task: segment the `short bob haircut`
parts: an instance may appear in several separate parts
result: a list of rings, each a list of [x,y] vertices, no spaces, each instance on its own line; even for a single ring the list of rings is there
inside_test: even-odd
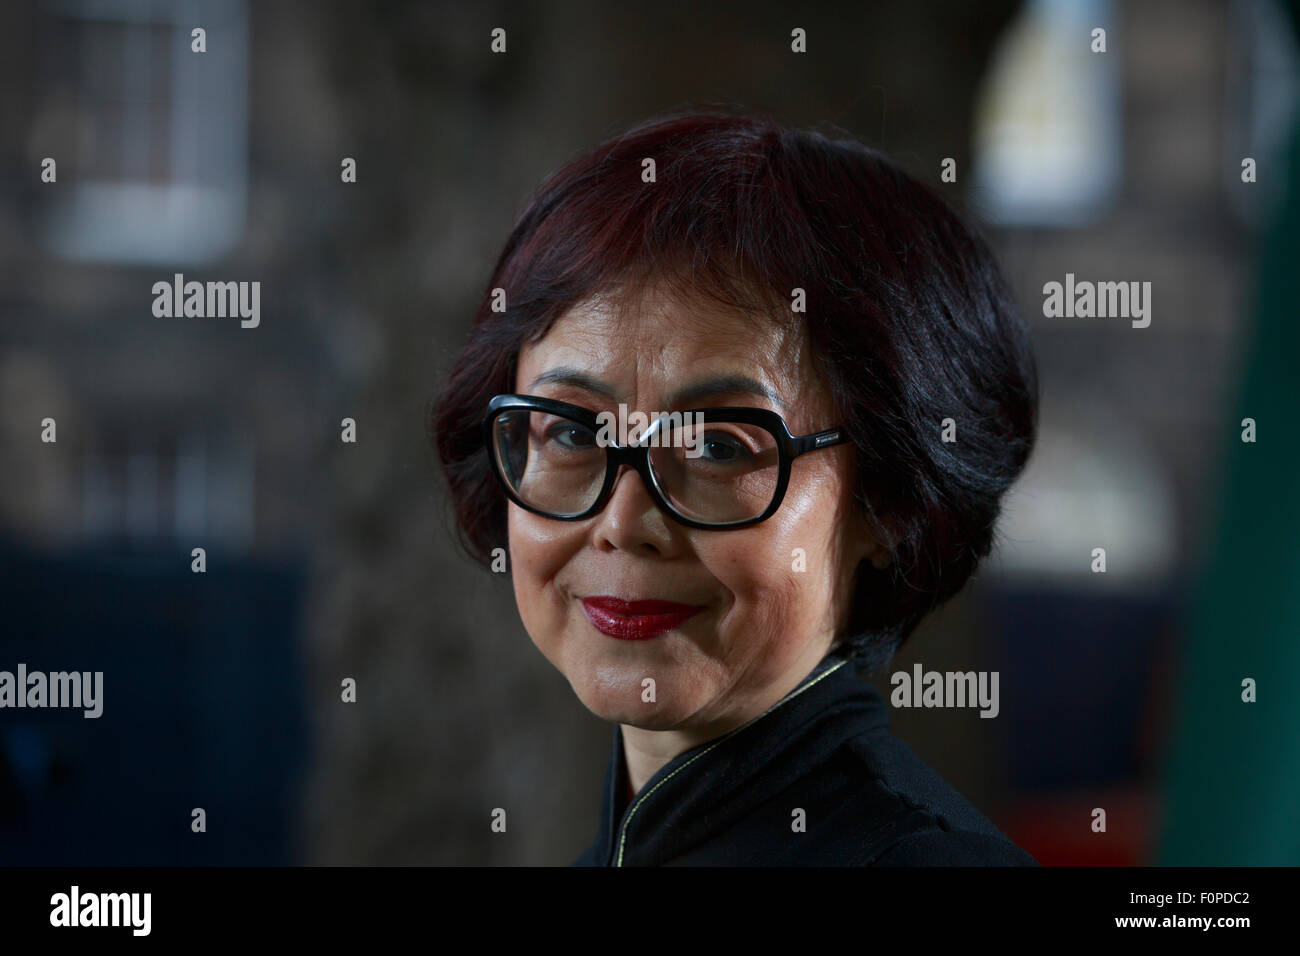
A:
[[[1002,497],[1023,469],[1035,442],[1039,397],[1038,376],[1029,336],[995,260],[983,239],[931,189],[901,171],[880,153],[843,135],[791,129],[753,114],[690,110],[650,119],[574,158],[538,188],[510,234],[485,290],[468,338],[440,395],[430,403],[427,426],[447,479],[461,543],[472,558],[486,565],[494,548],[506,546],[506,500],[492,475],[480,428],[490,397],[512,391],[520,348],[541,338],[565,310],[597,294],[635,294],[652,282],[685,297],[706,297],[766,321],[805,324],[816,367],[828,385],[855,452],[855,498],[894,559],[883,571],[863,560],[857,572],[844,640],[860,672],[883,668],[925,615],[960,590],[991,550]],[[492,311],[493,289],[505,289],[505,311]],[[792,311],[794,289],[804,289],[806,312]],[[955,423],[955,440],[944,441],[946,418]],[[652,158],[656,175],[642,177]]]

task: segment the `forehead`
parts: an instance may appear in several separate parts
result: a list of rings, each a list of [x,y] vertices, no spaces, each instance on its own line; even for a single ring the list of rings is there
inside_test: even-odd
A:
[[[537,376],[557,366],[575,367],[616,386],[621,394],[648,397],[647,392],[661,392],[703,375],[741,372],[764,383],[792,403],[795,398],[806,399],[816,390],[815,373],[802,322],[777,323],[772,316],[728,307],[707,298],[685,299],[654,288],[638,296],[600,295],[576,304],[557,320],[544,338],[520,351],[517,388],[526,389]]]

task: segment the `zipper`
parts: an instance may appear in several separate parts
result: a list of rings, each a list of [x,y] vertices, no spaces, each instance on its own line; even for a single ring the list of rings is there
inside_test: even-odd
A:
[[[632,801],[624,815],[620,826],[615,859],[612,866],[621,867],[624,854],[627,829],[635,813],[651,794],[670,779],[734,735],[755,723],[780,706],[796,697],[845,665],[849,663],[848,658],[840,661],[803,685],[792,691],[765,711],[739,727],[724,735],[657,782],[654,786],[640,794]]]

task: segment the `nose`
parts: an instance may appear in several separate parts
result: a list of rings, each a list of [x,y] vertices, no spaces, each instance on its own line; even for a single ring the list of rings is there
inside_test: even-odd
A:
[[[681,548],[681,530],[658,507],[646,488],[641,476],[631,466],[623,465],[616,476],[614,488],[604,508],[596,517],[592,532],[594,545],[601,550],[619,550],[649,555],[670,556]]]

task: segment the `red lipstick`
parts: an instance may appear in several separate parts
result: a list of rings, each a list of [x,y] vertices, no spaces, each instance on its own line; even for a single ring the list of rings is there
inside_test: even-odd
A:
[[[625,640],[647,640],[678,627],[704,608],[697,606],[662,600],[641,600],[629,601],[609,596],[595,596],[582,599],[582,606],[587,617],[595,628],[610,637]]]

